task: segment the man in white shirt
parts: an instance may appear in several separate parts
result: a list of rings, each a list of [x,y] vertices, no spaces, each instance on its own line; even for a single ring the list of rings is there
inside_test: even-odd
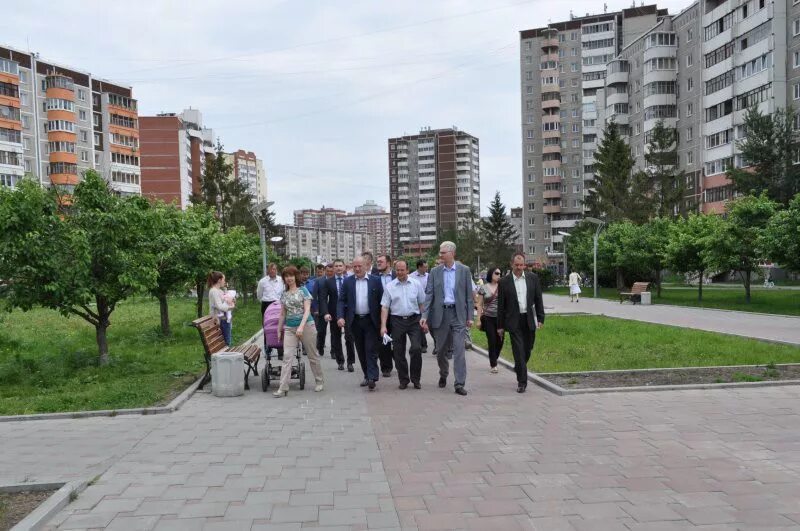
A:
[[[282,278],[278,274],[278,268],[276,263],[270,263],[268,269],[268,274],[259,281],[257,287],[257,297],[261,302],[262,323],[266,309],[274,302],[279,300],[285,288]],[[278,359],[283,359],[283,347],[278,347]],[[272,348],[266,345],[266,336],[265,338],[265,351],[269,357]]]
[[[406,389],[411,382],[416,390],[421,388],[420,382],[422,361],[421,354],[421,342],[422,330],[419,323],[425,300],[425,294],[418,282],[409,277],[407,261],[399,260],[395,264],[396,278],[388,283],[384,288],[381,304],[381,338],[388,333],[391,325],[391,332],[394,361],[398,374],[400,389]],[[406,337],[410,340],[409,356],[410,360],[410,376],[409,366],[406,360]]]

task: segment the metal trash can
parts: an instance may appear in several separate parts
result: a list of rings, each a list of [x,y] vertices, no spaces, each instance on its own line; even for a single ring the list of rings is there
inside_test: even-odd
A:
[[[640,297],[640,304],[645,305],[650,305],[652,304],[651,299],[651,292],[647,291],[641,293]]]
[[[222,351],[211,356],[211,372],[212,394],[217,397],[225,397],[240,396],[244,394],[244,365],[243,354],[235,352]]]

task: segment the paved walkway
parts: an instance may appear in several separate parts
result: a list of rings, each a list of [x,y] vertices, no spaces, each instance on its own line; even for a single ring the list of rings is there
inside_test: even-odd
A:
[[[103,465],[110,465],[100,478],[52,521],[47,529],[187,529],[276,530],[303,529],[468,529],[501,531],[520,529],[630,530],[800,528],[800,387],[589,395],[558,397],[536,387],[519,396],[510,370],[490,376],[485,358],[469,353],[468,398],[436,387],[436,367],[430,354],[424,355],[422,390],[397,390],[396,380],[381,381],[373,394],[359,388],[357,374],[336,371],[333,360],[324,360],[328,388],[322,393],[292,389],[287,398],[275,399],[254,387],[241,398],[217,399],[204,392],[196,395],[179,411],[170,415],[8,423],[0,424],[0,483],[24,477],[39,481],[94,475]]]
[[[678,326],[800,345],[800,317],[761,314],[744,312],[665,305],[660,304],[645,306],[602,299],[582,298],[579,303],[570,303],[568,296],[544,294],[544,301],[546,313],[564,313],[581,312],[653,323]]]

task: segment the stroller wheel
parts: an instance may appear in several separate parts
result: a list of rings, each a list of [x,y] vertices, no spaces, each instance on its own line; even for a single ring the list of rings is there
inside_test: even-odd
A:
[[[303,390],[305,386],[305,364],[301,359],[298,368],[299,387],[302,391]]]

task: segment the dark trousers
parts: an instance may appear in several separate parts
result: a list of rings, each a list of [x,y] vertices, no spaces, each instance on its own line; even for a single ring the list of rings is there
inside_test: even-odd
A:
[[[535,340],[535,330],[531,330],[526,317],[523,313],[520,317],[518,326],[508,330],[510,334],[512,348],[515,364],[515,370],[517,377],[518,385],[524,387],[527,385],[527,364],[530,359]]]
[[[328,324],[325,320],[323,315],[318,314],[314,316],[317,333],[317,341],[316,345],[319,357],[324,357],[324,348],[326,339],[327,327],[327,323]]]
[[[406,319],[398,316],[390,316],[392,330],[394,362],[397,369],[400,384],[420,383],[422,361],[421,350],[421,343],[422,331],[419,324],[420,316],[416,314]],[[406,341],[407,337],[410,343],[409,351],[410,365],[410,377],[409,374],[409,366],[406,359]]]
[[[484,315],[481,318],[482,327],[486,335],[487,339],[490,367],[496,367],[498,359],[503,347],[504,342],[504,338],[497,335],[497,317],[493,317]]]
[[[355,347],[358,354],[359,360],[365,379],[374,381],[378,381],[379,377],[378,364],[378,332],[370,316],[361,317],[355,316],[353,320],[352,331]]]
[[[262,327],[264,314],[266,310],[274,301],[261,301]],[[264,350],[265,354],[269,359],[272,348],[267,345],[266,340],[266,335],[264,335]],[[283,359],[283,347],[277,347],[278,357],[279,359]]]
[[[424,331],[421,335],[421,348],[426,349],[427,349],[428,345],[427,340],[427,334],[425,334]]]
[[[382,338],[379,338],[379,343],[378,343],[380,366],[381,373],[389,373],[393,370],[394,354],[392,343],[385,345],[383,343]],[[392,337],[393,332],[391,319],[387,324],[387,333]]]
[[[345,345],[347,356],[346,361],[349,366],[355,364],[355,352],[352,333],[349,326],[345,324],[344,331],[336,324],[336,317],[330,323],[330,333],[331,353],[335,358],[338,364],[345,364],[345,359],[342,347],[342,336],[344,336]]]
[[[227,346],[231,346],[232,342],[232,327],[231,322],[224,319],[219,319],[220,328],[225,342]]]

